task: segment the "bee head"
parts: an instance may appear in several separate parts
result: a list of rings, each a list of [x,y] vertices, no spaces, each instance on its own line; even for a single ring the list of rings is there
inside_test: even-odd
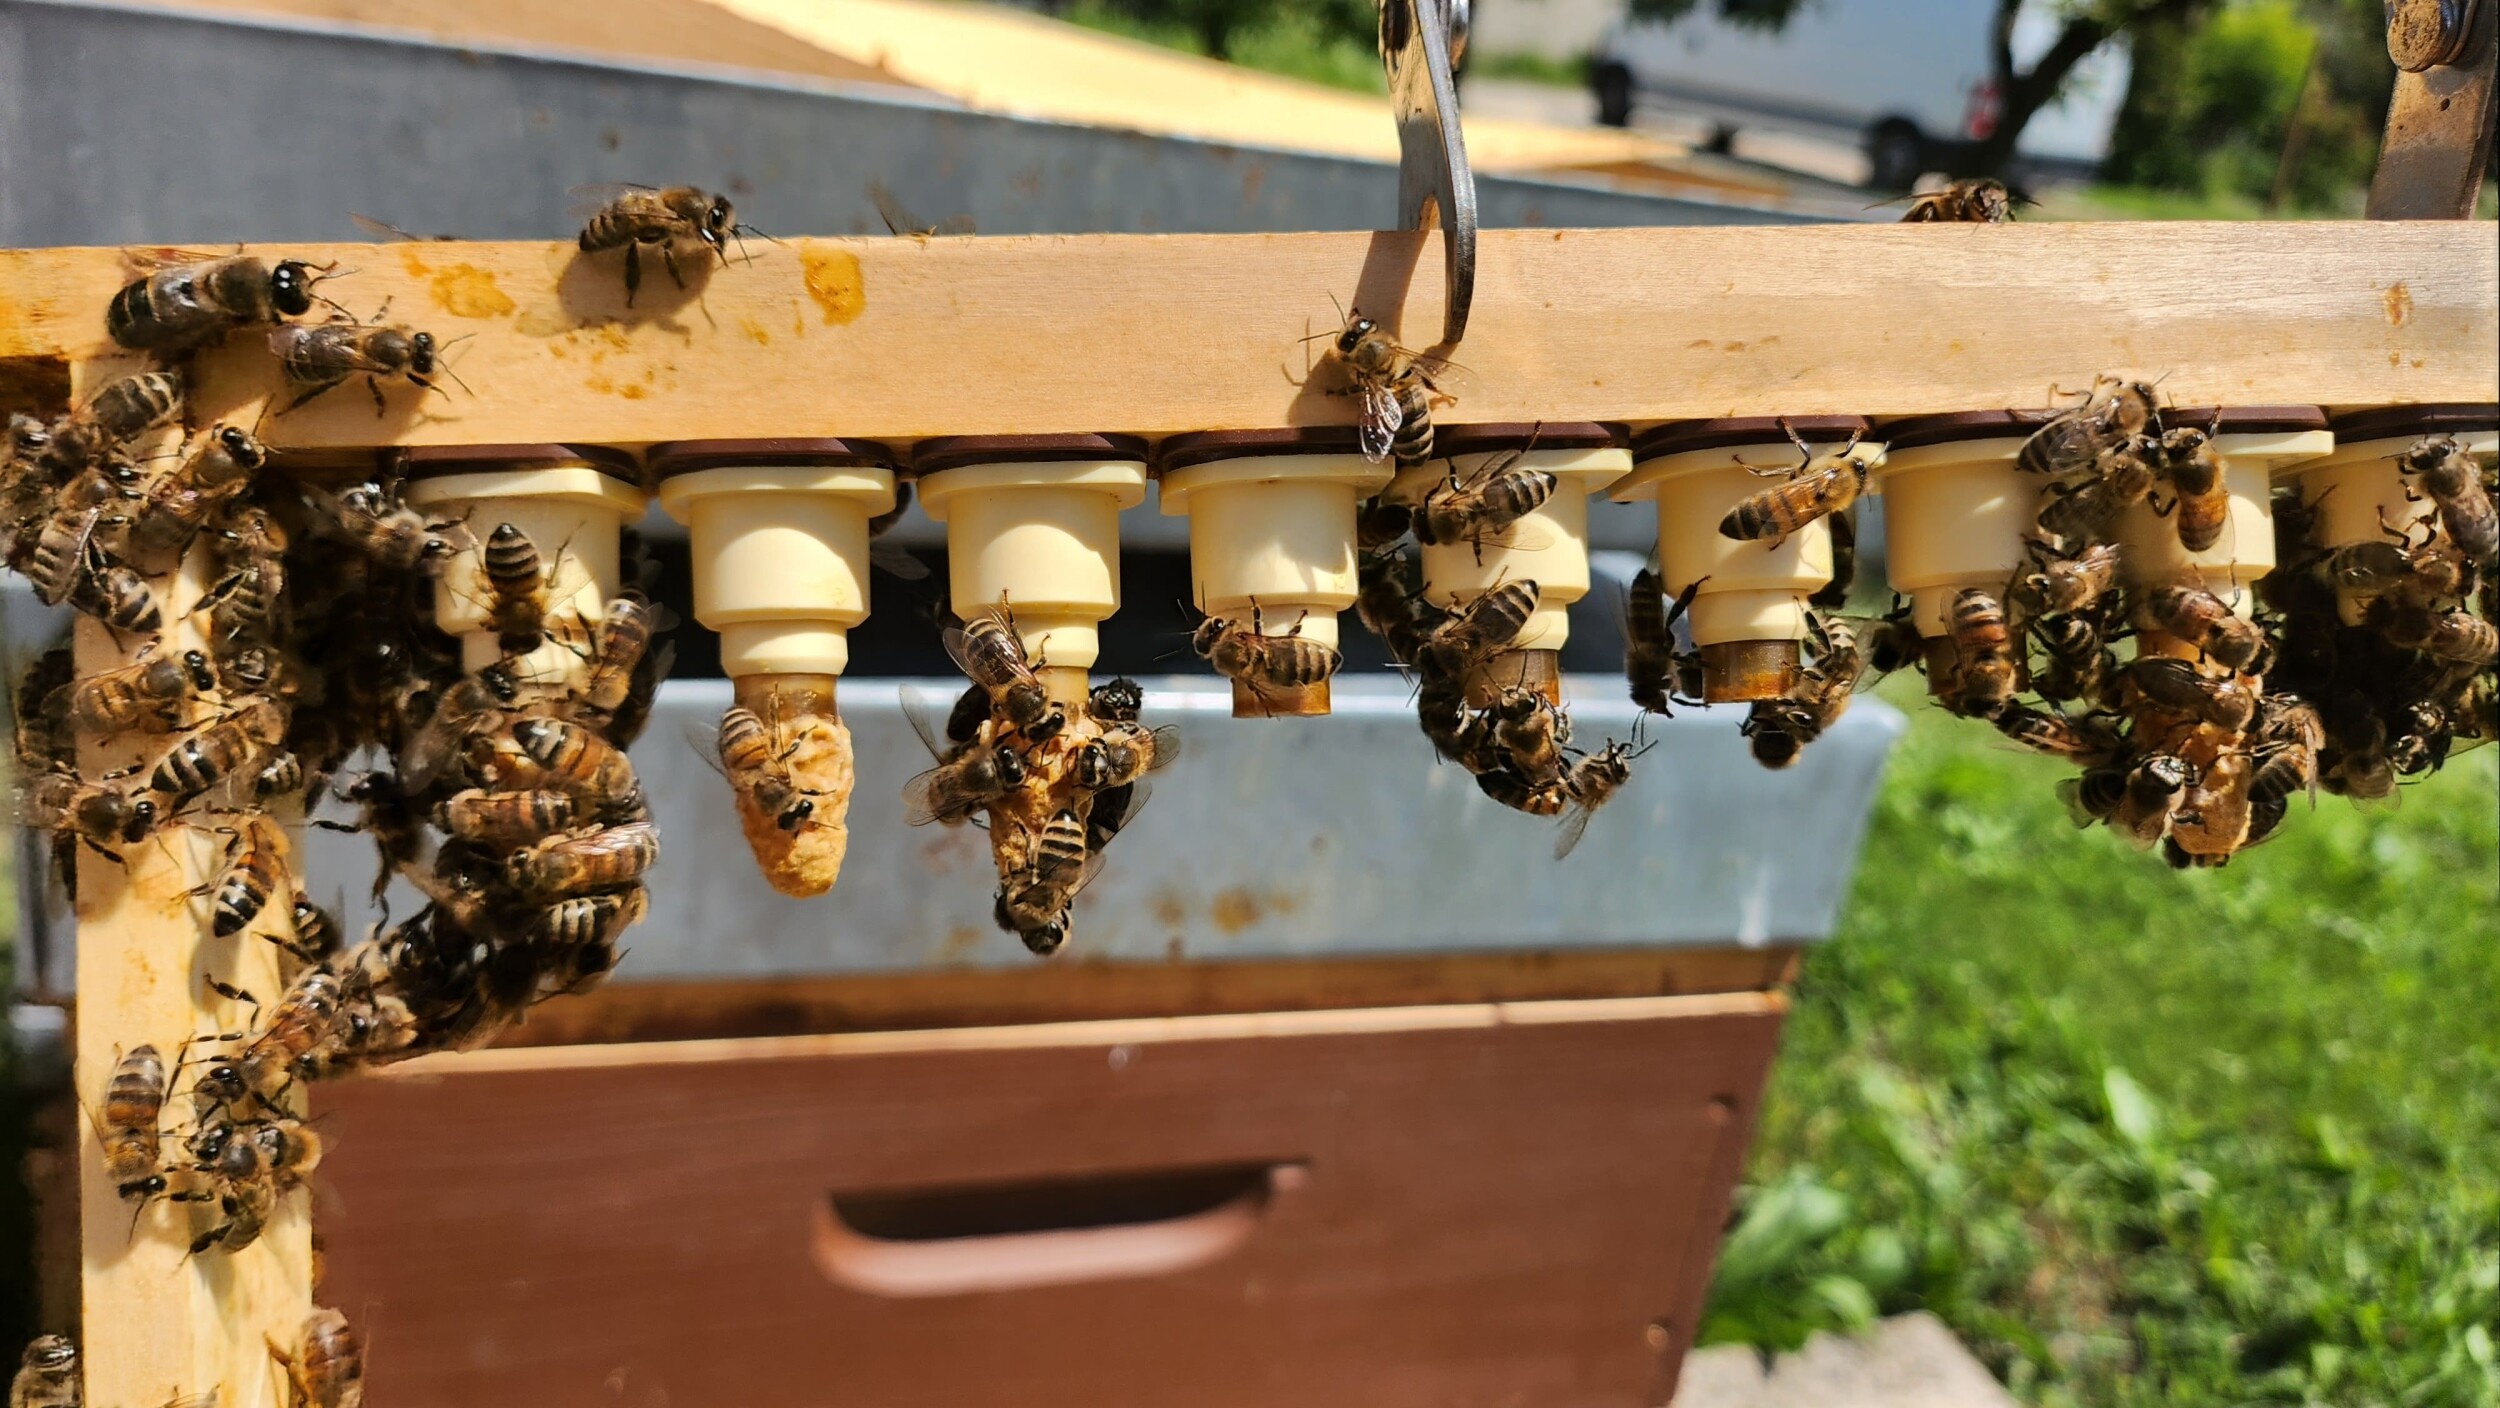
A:
[[[185,675],[195,688],[203,692],[216,688],[216,675],[205,652],[194,649],[185,651],[181,657],[181,661]]]
[[[708,242],[716,246],[722,244],[736,225],[732,203],[724,194],[714,197],[704,217],[703,236]]]
[[[141,840],[154,828],[157,817],[156,805],[152,800],[141,798],[129,803],[126,810],[126,820],[120,833],[125,843],[135,843]]]
[[[287,260],[279,263],[273,272],[271,289],[273,306],[283,315],[294,316],[306,313],[311,306],[314,275],[308,266],[301,261]]]
[[[1014,749],[1000,748],[995,751],[995,767],[1002,784],[1010,788],[1020,786],[1026,779],[1028,770],[1023,755]]]
[[[1204,617],[1194,630],[1192,636],[1193,649],[1201,656],[1211,656],[1220,640],[1231,628],[1231,622],[1226,618],[1215,616]]]
[[[1354,355],[1358,345],[1378,332],[1378,326],[1375,321],[1358,313],[1350,318],[1336,342],[1336,348],[1341,356],[1350,357]]]
[[[430,333],[420,331],[413,334],[410,339],[410,372],[416,376],[430,376],[436,368],[436,343]]]
[[[218,443],[230,459],[247,470],[256,470],[266,462],[266,450],[248,431],[236,426],[224,426],[217,433]]]
[[[813,801],[802,797],[795,799],[777,815],[776,822],[779,828],[785,832],[796,833],[813,815]]]
[[[22,1366],[29,1369],[58,1370],[74,1367],[78,1360],[78,1352],[74,1342],[66,1336],[54,1334],[40,1337],[29,1344],[23,1354]]]

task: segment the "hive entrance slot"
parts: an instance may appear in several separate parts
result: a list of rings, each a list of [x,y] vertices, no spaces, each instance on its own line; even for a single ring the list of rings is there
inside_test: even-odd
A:
[[[830,1208],[843,1225],[862,1236],[893,1242],[921,1242],[1160,1223],[1202,1215],[1238,1202],[1266,1203],[1276,1165],[1263,1162],[1183,1170],[1165,1170],[1040,1181],[831,1196]]]

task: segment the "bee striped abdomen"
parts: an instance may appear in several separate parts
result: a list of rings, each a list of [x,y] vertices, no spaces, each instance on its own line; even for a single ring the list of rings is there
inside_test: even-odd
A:
[[[1392,443],[1392,455],[1401,469],[1420,466],[1431,458],[1435,439],[1430,406],[1430,390],[1420,376],[1409,375],[1399,381],[1395,389],[1401,412],[1400,426]]]

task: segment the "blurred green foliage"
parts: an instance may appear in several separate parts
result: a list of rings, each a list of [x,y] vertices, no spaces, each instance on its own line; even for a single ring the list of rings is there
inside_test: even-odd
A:
[[[2282,208],[2357,214],[2374,164],[2395,73],[2386,53],[2379,0],[2237,0],[2208,14],[2165,17],[2138,30],[2133,46],[2133,74],[2104,175],[2113,181],[2175,192],[2248,199]]]
[[[2280,837],[2221,871],[2178,874],[2100,831],[2077,833],[2051,791],[2059,770],[1887,687],[1917,720],[1892,763],[1840,935],[1806,961],[1741,1206],[1702,1327],[1703,1340],[1791,1348],[1811,1333],[1920,1307],[1941,1315],[2025,1400],[2042,1405],[2397,1404],[2461,1408],[2500,1402],[2500,1038],[2500,748],[2464,754],[2389,810],[2299,804]]]
[[[1377,12],[1372,0],[1075,0],[1056,11],[1062,19],[1253,67],[1344,87],[1386,91],[1377,51]]]

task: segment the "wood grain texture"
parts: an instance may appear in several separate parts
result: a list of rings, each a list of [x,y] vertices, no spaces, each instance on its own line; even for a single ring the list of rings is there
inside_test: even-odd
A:
[[[1058,962],[1019,969],[920,972],[842,977],[663,982],[612,981],[595,992],[542,1005],[496,1043],[505,1047],[658,1041],[1229,1013],[1765,991],[1788,982],[1802,950],[1784,947],[1429,955],[1410,958],[1334,958],[1225,963]]]
[[[1336,328],[1345,302],[1423,337],[1440,324],[1437,234],[1201,235],[750,241],[751,260],[712,270],[684,292],[654,269],[629,313],[614,256],[586,258],[567,245],[414,243],[266,249],[340,266],[322,290],[365,318],[381,309],[446,341],[460,387],[429,397],[401,387],[384,417],[352,387],[263,426],[272,443],[297,447],[568,441],[633,447],[668,438],[851,434],[905,440],[941,433],[1169,432],[1347,421],[1351,404],[1303,378],[1309,334]],[[1654,420],[1738,414],[1838,412],[1891,415],[2044,404],[2052,385],[2083,386],[2097,373],[2141,373],[2181,404],[2382,404],[2500,397],[2500,283],[2483,226],[2429,222],[1908,226],[1486,231],[1471,332],[1449,377],[1445,421]],[[0,357],[84,358],[102,351],[101,309],[126,276],[119,250],[0,252]],[[212,414],[246,414],[274,375],[262,338],[246,334],[207,358],[200,402]]]
[[[310,1306],[311,1237],[306,1195],[285,1196],[256,1243],[242,1251],[187,1256],[188,1243],[214,1209],[154,1200],[136,1220],[105,1174],[101,1147],[90,1123],[79,1143],[85,1401],[101,1405],[151,1405],[220,1387],[229,1405],[280,1402],[262,1334],[292,1346]],[[78,859],[75,1084],[87,1112],[99,1110],[118,1057],[143,1043],[155,1045],[171,1073],[187,1037],[239,1028],[247,1011],[204,988],[211,975],[273,1003],[281,990],[275,946],[251,932],[214,938],[202,886],[215,876],[222,839],[208,829],[233,820],[194,812],[121,851],[121,864],[83,848]],[[208,582],[203,548],[160,591],[164,649],[202,645],[186,614]],[[136,734],[81,738],[81,771],[93,780],[116,768],[152,765],[167,738]],[[76,622],[76,659],[81,675],[131,662],[141,641],[118,639],[84,613]],[[78,367],[83,390],[138,364],[99,360]],[[164,1124],[174,1127],[188,1100],[168,1100]]]
[[[1220,1034],[1227,1019],[1198,1019],[1196,1038],[1139,1044],[1098,1028],[1010,1048],[756,1046],[741,1059],[518,1069],[446,1062],[428,1078],[343,1082],[315,1094],[338,1149],[326,1171],[339,1210],[323,1220],[329,1273],[342,1304],[371,1306],[373,1399],[412,1408],[857,1405],[891,1408],[1189,1403],[1196,1408],[1450,1408],[1527,1402],[1550,1408],[1663,1402],[1687,1343],[1777,1030],[1777,1002],[1756,995],[1736,1009],[1379,1029],[1315,1021],[1293,1034]],[[1212,1170],[1286,1167],[1242,1244],[1214,1259],[1157,1274],[913,1298],[839,1285],[821,1265],[814,1230],[832,1204],[941,1204],[919,1235],[963,1235],[1028,1201],[1009,1189],[1093,1190]],[[1131,1220],[1118,1195],[1087,1199],[1095,1224]]]

